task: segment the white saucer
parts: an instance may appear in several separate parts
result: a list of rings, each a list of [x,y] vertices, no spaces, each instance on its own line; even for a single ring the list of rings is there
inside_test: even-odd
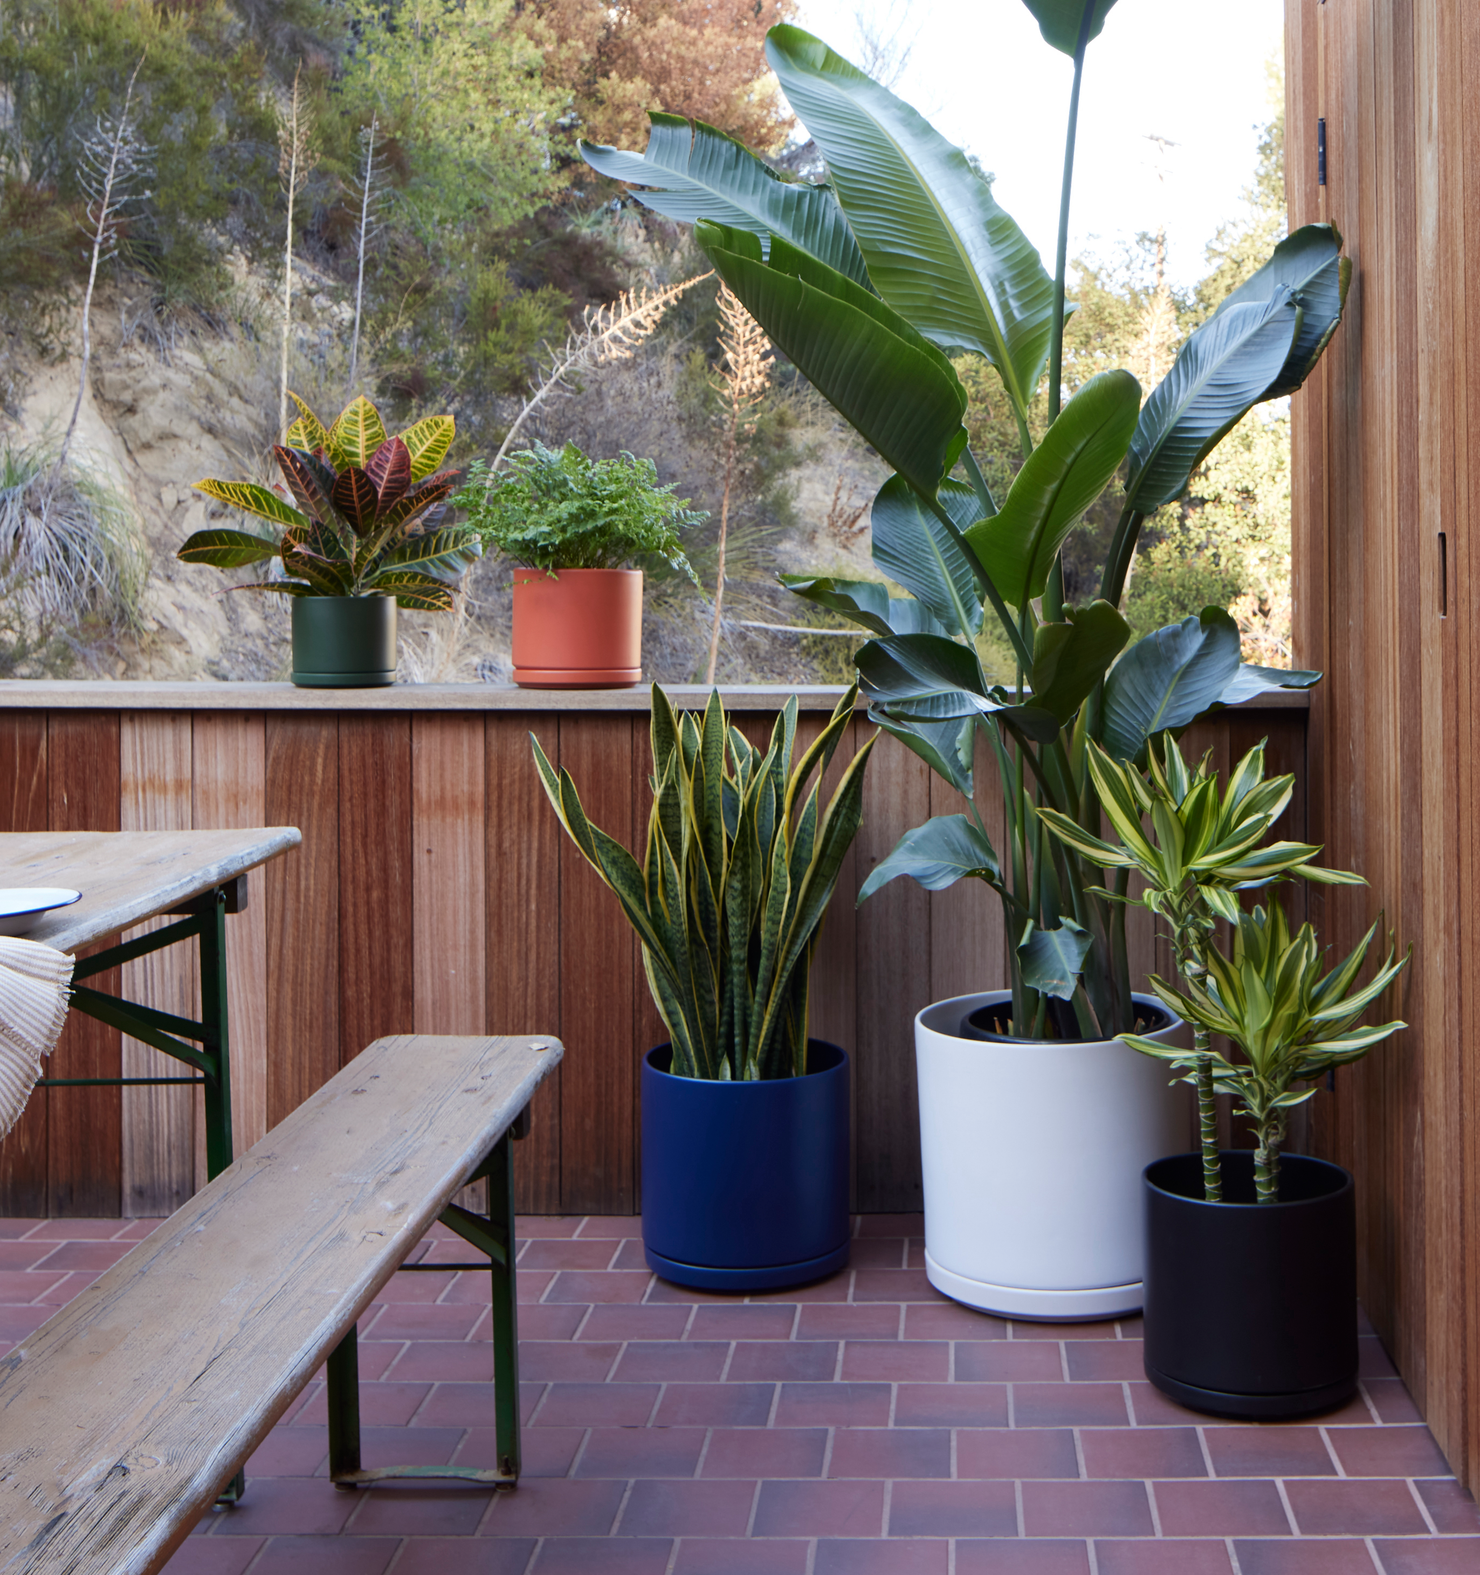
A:
[[[77,902],[81,895],[78,891],[61,888],[0,888],[0,936],[20,936],[26,934],[48,911]]]

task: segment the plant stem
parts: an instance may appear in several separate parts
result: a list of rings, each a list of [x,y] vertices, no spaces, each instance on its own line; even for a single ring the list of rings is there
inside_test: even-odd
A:
[[[1069,218],[1079,102],[1084,60],[1097,0],[1085,0],[1074,60],[1074,71],[1065,144],[1054,282],[1054,303],[1050,347],[1049,396],[1049,421],[1057,417],[1061,406],[1063,337],[1066,283],[1068,223]]]
[[[1223,1202],[1220,1159],[1217,1136],[1217,1118],[1212,1056],[1209,1052],[1210,1036],[1202,1026],[1195,1026],[1193,1036],[1196,1059],[1196,1085],[1205,1200],[1209,1202]]]
[[[739,414],[738,398],[732,398],[728,422],[724,481],[717,550],[716,586],[711,634],[704,683],[709,686],[714,684],[722,625],[722,609],[725,579],[728,513],[730,504]]]
[[[1279,1144],[1282,1135],[1277,1122],[1268,1119],[1259,1125],[1259,1143],[1255,1157],[1256,1202],[1260,1204],[1274,1203],[1279,1201]]]
[[[367,139],[361,214],[358,238],[357,278],[354,325],[347,393],[352,397],[357,374],[358,349],[361,326],[365,255],[368,234],[370,201],[374,174],[375,135],[378,128],[377,114],[372,110],[372,120]]]

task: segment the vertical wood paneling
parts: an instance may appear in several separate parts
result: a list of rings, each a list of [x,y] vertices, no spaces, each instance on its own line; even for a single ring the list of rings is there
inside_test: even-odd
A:
[[[641,1168],[641,1066],[647,1052],[671,1038],[648,988],[640,943],[634,933],[631,938],[633,964],[632,1021],[633,1097],[629,1121],[634,1157],[633,1188],[633,1210],[640,1214],[642,1207]],[[645,855],[652,799],[651,780],[653,769],[650,714],[633,718],[632,737],[632,789],[627,846],[641,862]]]
[[[267,823],[298,826],[303,843],[266,867],[268,954],[268,1126],[273,1126],[337,1072],[340,1063],[339,826],[340,796],[338,735],[339,718],[331,713],[270,713],[265,724]]]
[[[563,838],[560,854],[560,950],[562,981],[562,1037],[566,1053],[561,1069],[561,1207],[563,1212],[630,1211],[635,1193],[635,1147],[630,1113],[634,1103],[635,1061],[631,1039],[637,981],[631,933],[616,901],[574,847]],[[633,718],[628,715],[566,715],[559,720],[560,760],[579,790],[589,820],[618,836],[633,823]],[[525,937],[516,931],[509,944],[522,947]]]
[[[43,831],[48,829],[46,722],[45,713],[0,713],[0,830],[8,832]],[[12,1130],[0,1143],[0,1215],[16,1217],[44,1216],[48,1203],[47,1134],[47,1100],[44,1091],[33,1095]]]
[[[339,927],[338,977],[339,981],[338,1064],[346,1064],[379,1036],[417,1031],[414,984],[421,939],[415,919],[413,865],[412,720],[407,714],[371,715],[350,713],[339,718],[338,851]]]
[[[487,1032],[494,1033],[546,1033],[562,1037],[560,973],[560,859],[564,835],[536,774],[528,734],[533,729],[550,761],[559,767],[559,727],[554,717],[488,715],[485,724],[485,971]],[[561,1072],[561,1067],[543,1082],[532,1103],[530,1135],[514,1145],[515,1185],[520,1209],[534,1213],[559,1213],[561,1206]]]
[[[48,1088],[48,1214],[59,1217],[118,1216],[121,1200],[121,1091],[115,1087]],[[49,830],[120,830],[119,713],[76,710],[49,714],[47,745]],[[120,1077],[121,1035],[96,1020],[73,1012],[47,1065],[48,1076],[60,1078]],[[112,969],[88,981],[94,987],[110,994],[119,990],[119,970]]]
[[[267,1132],[268,999],[267,978],[267,872],[259,869],[250,874],[247,911],[227,919],[227,938],[233,1150],[240,1155]],[[259,713],[197,712],[193,720],[193,826],[199,830],[267,826],[264,716]],[[197,1167],[197,1185],[204,1182],[203,1168]]]
[[[122,1195],[125,1216],[158,1218],[175,1212],[195,1191],[194,1090],[183,1086],[142,1085],[122,1090]],[[192,723],[188,713],[134,712],[120,718],[120,830],[128,831],[189,830],[192,824]],[[122,996],[189,1019],[199,1015],[198,956],[192,947],[175,945],[123,965],[121,987]],[[127,1077],[163,1077],[189,1075],[188,1067],[126,1035],[122,1041],[122,1074]],[[124,933],[124,940],[171,922],[163,918]]]

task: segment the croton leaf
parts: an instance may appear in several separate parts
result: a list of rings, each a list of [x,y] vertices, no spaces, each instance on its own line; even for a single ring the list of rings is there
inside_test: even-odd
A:
[[[179,550],[178,556],[182,561],[208,564],[221,568],[232,568],[274,557],[278,549],[276,541],[247,532],[229,529],[208,529],[193,533]]]
[[[455,434],[455,418],[445,414],[424,418],[399,436],[409,452],[411,467],[411,483],[419,482],[434,473],[447,453]]]
[[[378,575],[373,583],[378,593],[393,595],[399,606],[412,610],[449,611],[454,605],[452,588],[431,577],[407,570]]]
[[[274,447],[273,452],[280,470],[302,509],[315,518],[324,521],[333,517],[331,497],[335,476],[334,471],[315,455],[306,450],[280,445]]]
[[[378,498],[376,487],[367,470],[353,465],[340,472],[336,479],[331,496],[335,510],[348,522],[359,537],[365,537],[377,522]]]
[[[403,497],[411,485],[411,458],[409,449],[401,437],[392,437],[375,452],[365,470],[377,493],[377,510],[387,509]]]
[[[329,444],[328,432],[313,411],[290,389],[289,396],[298,408],[299,416],[289,427],[284,436],[284,445],[312,452],[328,450]]]
[[[216,499],[289,529],[307,524],[310,517],[294,508],[267,488],[251,483],[206,479],[195,484],[195,488]]]
[[[328,432],[328,449],[345,467],[364,468],[386,439],[386,432],[378,411],[366,397],[362,395],[356,397],[340,414]]]
[[[347,577],[329,561],[296,549],[291,545],[285,547],[282,554],[283,567],[289,576],[307,582],[316,594],[332,596],[349,595],[350,587]]]
[[[428,478],[416,484],[393,504],[379,512],[377,524],[381,526],[392,526],[409,522],[424,510],[446,497],[453,489],[461,473],[457,471],[446,471]]]
[[[481,552],[481,539],[470,530],[453,528],[437,531],[413,537],[385,557],[382,572],[413,567],[420,573],[438,578],[457,578]]]

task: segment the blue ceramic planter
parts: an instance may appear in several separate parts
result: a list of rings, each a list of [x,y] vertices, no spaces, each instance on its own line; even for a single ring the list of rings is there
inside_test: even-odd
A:
[[[643,1239],[648,1266],[663,1279],[696,1288],[747,1293],[808,1283],[846,1265],[849,1248],[849,1104],[847,1055],[833,1044],[809,1041],[809,1070],[805,1077],[734,1083],[679,1077],[667,1072],[672,1050],[665,1044],[646,1054],[641,1073]]]

